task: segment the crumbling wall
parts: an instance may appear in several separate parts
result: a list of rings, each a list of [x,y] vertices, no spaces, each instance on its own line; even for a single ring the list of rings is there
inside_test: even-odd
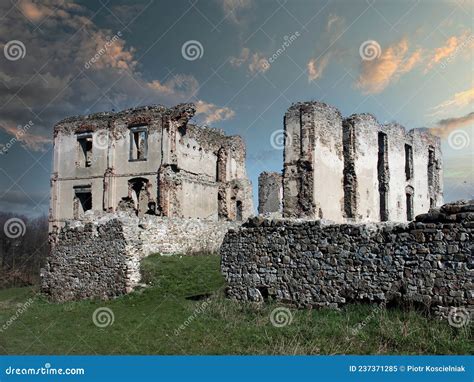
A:
[[[442,204],[442,169],[440,141],[428,132],[417,129],[406,132],[405,128],[397,123],[381,124],[370,114],[354,114],[343,120],[337,109],[320,102],[301,102],[291,106],[285,115],[285,139],[283,182],[283,216],[289,218],[323,218],[338,222],[407,221],[415,215]],[[407,177],[406,167],[411,167],[410,177]]]
[[[238,216],[245,219],[253,213],[252,195],[245,169],[245,144],[239,136],[226,136],[223,130],[193,125],[189,122],[196,110],[194,104],[186,103],[170,108],[162,106],[149,106],[134,108],[114,113],[101,113],[67,118],[57,123],[54,129],[54,166],[51,185],[50,229],[63,226],[66,220],[80,218],[75,212],[76,192],[73,187],[90,188],[93,211],[113,212],[133,205],[138,214],[149,213],[170,217],[219,218],[231,220]],[[146,191],[141,192],[130,185],[146,182]],[[226,194],[226,198],[220,198],[222,193]],[[236,209],[243,211],[237,215]],[[88,144],[82,144],[84,138]],[[243,207],[237,209],[237,203]]]
[[[52,248],[46,264],[41,272],[42,284],[42,291],[53,300],[60,301],[75,300],[94,297],[106,299],[129,292],[133,286],[129,281],[129,275],[136,273],[133,257],[126,249],[126,240],[121,223],[116,219],[112,219],[99,226],[92,223],[84,224],[62,229],[60,233],[52,236]]]
[[[112,214],[88,214],[85,221],[69,221],[59,232],[50,234],[52,246],[45,266],[41,273],[42,281],[42,291],[53,300],[62,301],[95,298],[107,299],[131,292],[140,283],[140,260],[153,253],[168,254],[190,254],[198,252],[217,252],[228,229],[238,227],[238,223],[198,219],[165,218],[149,215],[139,218],[132,214],[119,212]]]
[[[411,184],[415,192],[415,199],[419,202],[415,204],[415,214],[426,212],[429,208],[438,207],[443,204],[443,181],[442,156],[440,138],[433,135],[422,129],[411,129],[408,133],[413,150],[413,179]],[[430,163],[430,150],[432,153],[433,164]],[[432,178],[429,177],[432,170]]]
[[[320,102],[305,102],[292,105],[285,115],[285,142],[283,180],[283,216],[290,218],[313,218],[318,217],[338,221],[342,219],[344,198],[343,183],[342,116],[337,109]]]
[[[379,211],[379,193],[378,176],[377,172],[378,168],[378,135],[379,128],[378,123],[374,117],[369,114],[355,114],[343,120],[344,152],[344,184],[345,216],[348,221],[375,221],[380,220]]]
[[[282,176],[280,173],[272,172],[263,172],[259,175],[258,182],[258,195],[259,201],[258,210],[259,214],[265,215],[268,214],[281,213],[282,205]]]
[[[336,308],[351,302],[392,302],[422,304],[444,315],[451,306],[461,306],[474,311],[473,258],[474,201],[448,204],[427,214],[419,215],[416,222],[407,223],[334,224],[326,225],[319,221],[253,218],[238,230],[232,230],[227,233],[220,251],[222,257],[221,268],[228,285],[227,292],[230,297],[242,301],[262,301],[267,297],[301,307],[329,307]]]

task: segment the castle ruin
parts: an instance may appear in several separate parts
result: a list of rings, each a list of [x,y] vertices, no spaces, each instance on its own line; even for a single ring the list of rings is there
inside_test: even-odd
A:
[[[51,251],[41,275],[43,292],[57,301],[91,298],[108,298],[132,291],[140,282],[140,260],[152,253],[168,254],[206,252],[217,252],[228,229],[239,225],[253,214],[252,187],[246,175],[245,160],[245,145],[240,136],[226,136],[222,130],[197,126],[189,121],[195,113],[194,104],[182,104],[175,107],[151,106],[125,110],[117,113],[109,112],[69,118],[59,122],[54,129],[54,168],[51,180],[50,235]]]
[[[381,125],[371,114],[355,114],[344,119],[336,108],[320,102],[302,102],[291,105],[284,117],[285,139],[283,177],[283,216],[289,218],[325,219],[338,222],[412,221],[416,216],[442,204],[442,158],[439,138],[420,129],[413,129],[407,132],[404,127],[394,123]],[[278,196],[280,185],[276,183],[272,193],[267,187],[263,195],[272,194]]]
[[[68,219],[81,220],[86,213],[132,210],[140,217],[146,214],[172,218],[200,218],[214,220],[243,221],[253,213],[252,190],[245,170],[245,144],[239,136],[225,136],[223,131],[196,126],[189,121],[196,111],[193,104],[182,104],[175,107],[152,106],[125,110],[117,113],[109,112],[68,118],[55,125],[54,132],[54,167],[51,184],[50,228],[61,228]]]
[[[259,216],[253,217],[251,186],[245,172],[245,147],[240,137],[228,137],[213,129],[202,128],[189,123],[195,108],[188,104],[169,109],[158,106],[65,119],[55,127],[55,157],[51,203],[52,249],[42,276],[42,290],[54,300],[62,301],[95,297],[110,298],[132,291],[140,282],[140,259],[152,253],[183,253],[204,250],[221,252],[221,268],[228,284],[227,295],[238,300],[261,302],[269,298],[303,307],[337,307],[352,301],[421,303],[445,317],[452,307],[465,307],[470,312],[474,310],[472,272],[474,201],[442,205],[442,165],[439,139],[418,129],[407,131],[398,124],[381,125],[370,114],[357,114],[344,119],[336,108],[317,101],[293,104],[284,117],[285,133],[284,165],[282,174],[265,172],[259,176]]]

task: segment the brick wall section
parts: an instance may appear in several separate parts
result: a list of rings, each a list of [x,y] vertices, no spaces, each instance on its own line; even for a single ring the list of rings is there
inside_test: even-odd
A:
[[[162,218],[155,216],[146,216],[141,218],[125,213],[117,213],[100,216],[89,215],[90,221],[71,221],[57,233],[50,234],[52,246],[45,268],[41,272],[43,292],[54,301],[65,301],[92,298],[109,299],[132,291],[140,282],[140,260],[153,253],[170,254],[190,254],[201,251],[217,252],[228,229],[238,227],[238,223],[197,219]]]
[[[408,223],[326,224],[320,221],[252,218],[238,230],[229,230],[221,247],[222,262],[221,267],[228,284],[227,294],[232,298],[244,301],[261,301],[269,297],[301,307],[327,307],[336,308],[355,301],[419,303],[429,307],[437,313],[445,315],[451,306],[463,306],[470,311],[474,310],[473,272],[474,264],[473,255],[474,201],[449,204],[417,217],[417,221]]]

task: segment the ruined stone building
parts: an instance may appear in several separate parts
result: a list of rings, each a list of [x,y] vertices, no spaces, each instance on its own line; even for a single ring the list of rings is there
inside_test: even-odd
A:
[[[304,102],[291,105],[284,117],[285,139],[283,177],[283,216],[289,218],[325,218],[336,222],[391,221],[410,221],[417,215],[442,204],[442,161],[439,138],[419,129],[413,129],[407,132],[404,127],[394,123],[381,125],[371,114],[356,114],[344,119],[337,109],[320,102]]]
[[[153,106],[130,109],[115,113],[107,112],[68,118],[59,122],[54,129],[54,166],[51,184],[50,228],[63,226],[65,221],[71,219],[80,219],[90,211],[110,212],[132,210],[140,217],[146,214],[174,218],[198,218],[235,221],[243,220],[253,213],[251,185],[246,175],[245,160],[245,144],[239,136],[227,136],[219,130],[197,126],[188,122],[195,112],[194,104],[182,104],[172,108]]]

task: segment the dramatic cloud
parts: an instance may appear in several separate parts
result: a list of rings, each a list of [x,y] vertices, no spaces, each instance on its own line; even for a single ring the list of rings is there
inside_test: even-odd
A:
[[[233,118],[235,116],[235,112],[231,109],[227,107],[218,107],[217,105],[200,100],[194,104],[196,104],[196,116],[203,114],[205,118],[203,122],[206,124],[210,124],[221,121]]]
[[[85,7],[72,3],[59,0],[50,0],[39,3],[26,0],[18,2],[18,9],[8,2],[0,3],[0,13],[5,15],[0,26],[0,33],[6,41],[19,40],[26,46],[25,56],[18,61],[0,60],[0,130],[13,137],[17,136],[15,126],[26,124],[30,120],[35,123],[18,141],[32,150],[41,150],[51,142],[52,128],[56,122],[68,116],[110,110],[118,110],[151,103],[170,105],[196,100],[200,83],[192,75],[178,74],[162,79],[145,79],[139,70],[139,65],[134,47],[128,46],[121,32],[98,27],[93,20],[93,14]],[[221,111],[216,105],[210,120],[218,118],[224,119],[230,115],[228,110]],[[2,53],[4,45],[0,43]],[[40,27],[34,28],[31,23]]]
[[[423,73],[426,73],[435,67],[436,63],[445,65],[461,54],[470,52],[474,45],[474,36],[467,31],[458,36],[452,36],[448,38],[444,45],[431,51],[417,47],[414,51],[410,48],[410,43],[406,37],[382,49],[380,57],[370,60],[363,60],[360,74],[356,83],[356,87],[362,90],[363,94],[372,94],[379,93],[385,89],[389,84],[397,81],[402,75],[407,73],[419,66],[423,65]]]
[[[311,82],[318,79],[322,76],[323,72],[327,66],[329,62],[330,56],[329,52],[328,54],[324,55],[319,61],[315,58],[311,58],[307,65],[308,77],[308,82]]]
[[[474,111],[468,114],[460,117],[455,117],[443,119],[437,122],[436,126],[430,129],[430,132],[442,138],[447,138],[451,132],[459,128],[468,126],[474,123]]]
[[[363,60],[362,65],[361,72],[355,86],[361,90],[366,94],[371,94],[378,93],[385,89],[390,83],[396,81],[402,75],[412,70],[422,59],[422,55],[421,50],[417,49],[414,53],[409,53],[409,44],[407,38],[403,39],[393,44],[382,50],[380,57],[370,60]]]

